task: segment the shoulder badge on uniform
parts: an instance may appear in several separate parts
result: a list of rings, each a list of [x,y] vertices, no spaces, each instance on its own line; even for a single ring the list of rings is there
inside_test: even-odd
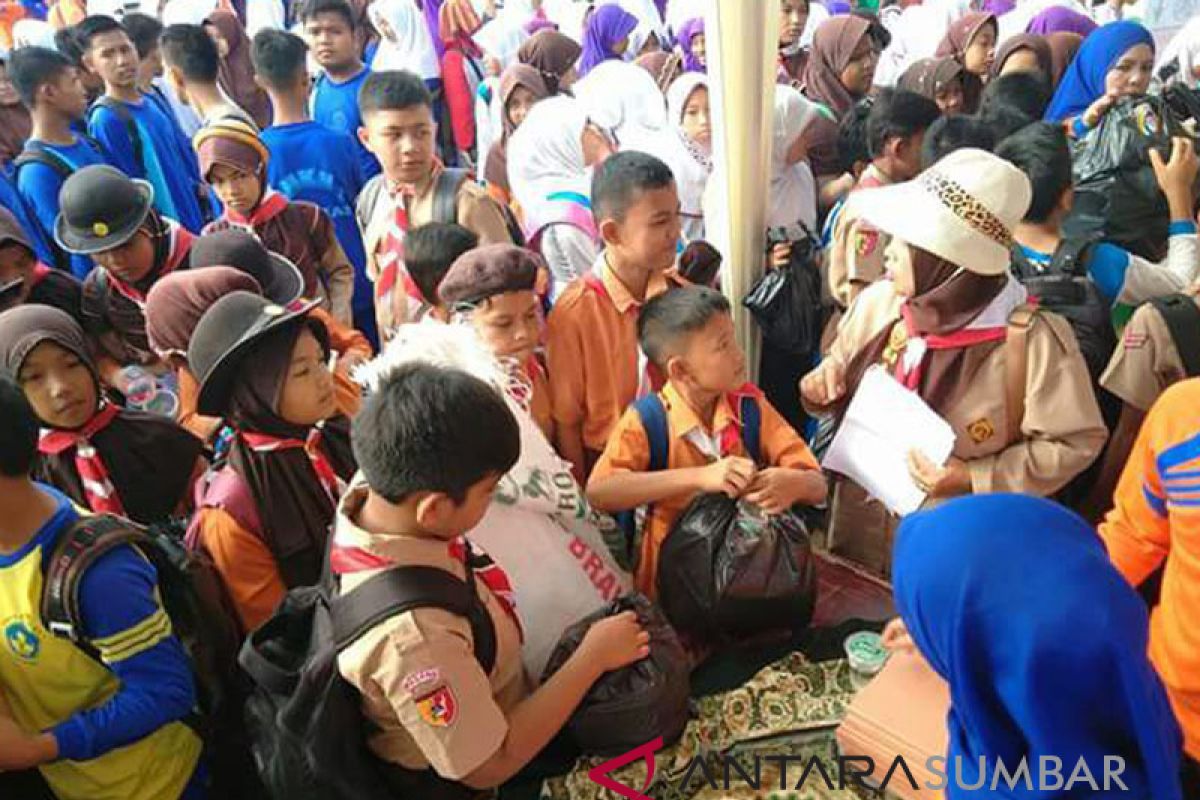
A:
[[[1146,344],[1148,339],[1147,334],[1127,328],[1123,336],[1123,346],[1128,350],[1134,350],[1143,348]]]
[[[992,438],[995,434],[995,430],[991,421],[985,417],[969,424],[966,429],[968,434],[975,444],[981,444]]]
[[[418,712],[422,720],[434,727],[449,727],[456,721],[458,713],[457,700],[450,686],[445,685],[419,698],[415,701]]]
[[[436,668],[431,668],[411,673],[404,678],[401,685],[403,689],[411,694],[415,694],[417,689],[424,685],[438,682],[440,678],[440,671]]]
[[[864,230],[859,229],[855,234],[855,251],[858,257],[866,257],[872,254],[878,246],[879,236],[878,231],[872,229]]]

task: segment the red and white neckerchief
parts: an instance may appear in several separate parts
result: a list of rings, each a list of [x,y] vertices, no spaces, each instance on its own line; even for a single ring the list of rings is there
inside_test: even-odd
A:
[[[286,210],[289,205],[288,199],[283,195],[269,188],[264,196],[248,216],[244,215],[229,207],[225,208],[225,218],[230,222],[243,228],[248,228],[252,230],[257,226],[267,222]]]
[[[253,432],[240,432],[241,437],[254,452],[259,453],[277,452],[291,449],[302,448],[308,457],[313,470],[332,503],[336,505],[344,489],[344,485],[330,463],[322,445],[322,427],[318,425],[311,428],[305,440],[294,439]]]
[[[90,438],[108,426],[121,410],[116,406],[103,402],[98,412],[81,428],[77,430],[42,429],[38,446],[40,454],[56,456],[74,448],[74,463],[80,477],[88,507],[95,512],[124,516],[125,512],[119,496],[109,477],[108,470],[91,442]]]
[[[157,274],[155,281],[175,271],[185,260],[196,237],[177,222],[169,219],[165,221],[167,228],[166,235],[169,243],[167,260]],[[110,283],[113,288],[144,311],[146,302],[145,293],[130,284],[126,283],[109,271]]]
[[[686,432],[684,437],[713,462],[737,453],[739,444],[744,443],[743,432],[745,421],[741,418],[742,410],[742,401],[747,398],[753,398],[757,401],[762,398],[762,391],[749,382],[727,394],[726,401],[732,412],[732,417],[722,429],[713,431],[710,435],[700,424]]]
[[[640,399],[650,394],[656,393],[662,389],[666,382],[665,377],[659,369],[648,358],[639,345],[637,370],[638,378],[638,386],[635,399]],[[585,274],[584,279],[585,286],[615,306],[615,302],[608,291],[601,277],[593,271]],[[631,316],[635,321],[642,304],[635,301],[623,312],[623,316]],[[602,268],[608,270],[606,263]]]
[[[465,538],[461,537],[447,544],[449,556],[468,568],[473,575],[484,584],[495,598],[504,612],[514,622],[522,642],[524,638],[523,627],[517,614],[515,594],[508,576],[487,554],[473,546]],[[335,541],[331,547],[330,562],[332,571],[338,575],[382,569],[395,566],[397,562],[358,547],[339,545]]]
[[[31,277],[27,284],[28,290],[31,291],[39,285],[51,272],[51,268],[42,262],[38,261],[33,268]]]
[[[920,335],[915,328],[911,310],[907,303],[901,307],[901,313],[908,337],[903,351],[895,362],[895,378],[907,388],[913,391],[919,390],[928,353],[935,350],[959,349],[987,342],[1003,341],[1007,334],[1007,324],[982,327],[967,327],[945,335],[933,334]]]

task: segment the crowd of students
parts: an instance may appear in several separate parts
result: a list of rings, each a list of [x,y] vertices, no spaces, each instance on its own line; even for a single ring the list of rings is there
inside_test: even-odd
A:
[[[650,638],[632,612],[595,623],[567,664],[543,679],[550,652],[570,625],[632,590],[656,599],[663,542],[695,496],[720,492],[776,515],[798,507],[820,521],[818,548],[894,585],[897,610],[886,643],[918,649],[951,687],[951,754],[1003,758],[1126,759],[1133,797],[1200,797],[1200,656],[1189,621],[1200,604],[1196,526],[1200,424],[1200,254],[1195,140],[1180,135],[1147,162],[1169,220],[1154,251],[1066,231],[1074,206],[1073,156],[1127,97],[1200,84],[1200,26],[1193,19],[1158,56],[1152,34],[1113,5],[1087,10],[1067,0],[927,0],[872,9],[782,0],[774,106],[765,269],[820,271],[821,343],[802,355],[765,343],[759,366],[747,363],[706,228],[712,219],[715,115],[702,1],[694,0],[312,0],[114,4],[109,16],[78,0],[61,0],[0,18],[0,163],[0,770],[34,798],[210,798],[210,755],[191,723],[198,700],[188,656],[160,597],[154,565],[126,544],[90,564],[80,584],[78,637],[64,638],[42,616],[48,571],[61,542],[94,514],[167,529],[214,566],[243,636],[261,628],[291,590],[332,580],[344,595],[392,566],[434,566],[475,586],[495,631],[495,664],[481,668],[468,620],[441,609],[412,609],[380,622],[337,657],[341,676],[359,692],[373,755],[428,790],[490,791],[521,773],[552,743],[596,680],[647,656]],[[880,365],[950,424],[956,440],[943,465],[912,452],[907,467],[928,508],[902,520],[849,477],[823,471],[817,455],[869,371]],[[1036,280],[1077,264],[1087,324],[1039,302]],[[662,464],[635,400],[658,397],[668,436]],[[1136,591],[1158,572],[1162,585],[1149,616]],[[611,518],[640,510],[637,536],[625,541]]]

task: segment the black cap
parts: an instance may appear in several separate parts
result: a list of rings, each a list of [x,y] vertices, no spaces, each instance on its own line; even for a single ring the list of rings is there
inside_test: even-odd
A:
[[[268,334],[286,326],[302,324],[305,317],[318,303],[312,300],[290,310],[261,296],[248,292],[238,291],[229,294],[217,301],[204,313],[196,327],[188,347],[188,364],[200,383],[196,408],[202,415],[221,416],[227,413],[233,382],[242,359],[251,346]]]
[[[189,263],[192,268],[201,268],[214,266],[227,266],[246,273],[255,279],[263,289],[263,295],[273,303],[287,307],[303,296],[304,280],[298,268],[288,259],[267,249],[254,234],[238,229],[228,229],[202,236],[195,240],[189,252]]]
[[[154,188],[146,181],[132,179],[116,168],[106,165],[90,165],[74,173],[64,182],[59,195],[60,212],[55,223],[55,240],[68,252],[89,255],[119,247],[133,236],[145,220],[153,203]]]

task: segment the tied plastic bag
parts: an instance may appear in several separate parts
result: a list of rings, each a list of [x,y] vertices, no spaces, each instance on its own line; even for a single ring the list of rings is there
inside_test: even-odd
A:
[[[662,545],[657,583],[658,598],[669,621],[681,632],[706,642],[719,642],[777,630],[802,630],[810,623],[818,594],[815,565],[808,533],[804,523],[792,513],[769,516],[752,504],[734,500],[719,492],[697,496],[680,516]]]
[[[1075,198],[1072,212],[1063,225],[1068,238],[1096,236],[1151,260],[1158,261],[1165,255],[1168,235],[1169,213],[1165,196],[1158,185],[1149,158],[1150,149],[1158,149],[1165,160],[1170,158],[1171,137],[1187,135],[1176,114],[1161,97],[1149,95],[1119,100],[1103,117],[1098,127],[1072,145]]]
[[[689,717],[689,661],[677,635],[659,609],[641,594],[629,594],[566,629],[541,678],[544,684],[578,648],[591,625],[599,620],[630,610],[635,611],[642,626],[650,634],[650,655],[640,661],[604,675],[594,684],[567,723],[566,730],[584,754],[611,757],[622,754],[660,736],[668,746],[681,738]]]
[[[786,266],[768,270],[754,285],[743,300],[743,306],[749,310],[761,329],[764,340],[776,348],[791,354],[802,355],[814,353],[819,347],[823,313],[821,296],[820,273],[815,262],[816,244],[810,236],[792,243],[791,256]],[[769,237],[769,245],[785,242],[787,238]]]

